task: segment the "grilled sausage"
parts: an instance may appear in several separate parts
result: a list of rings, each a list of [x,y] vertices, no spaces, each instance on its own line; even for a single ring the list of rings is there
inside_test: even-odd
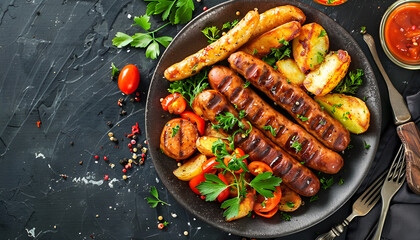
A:
[[[195,125],[191,122],[185,119],[180,118],[176,118],[171,120],[166,123],[161,135],[160,143],[160,147],[165,154],[172,158],[177,159],[185,159],[191,156],[195,152],[196,148],[196,141],[198,137],[198,131]]]
[[[259,15],[257,11],[250,11],[239,23],[226,34],[216,41],[198,52],[187,57],[180,62],[176,63],[165,70],[164,73],[165,78],[171,81],[177,81],[191,76],[199,72],[203,68],[211,65],[228,57],[231,53],[235,51],[248,41],[257,25],[259,20]]]
[[[342,151],[346,149],[350,141],[349,131],[327,113],[321,109],[319,105],[299,87],[289,83],[283,76],[263,61],[243,52],[236,52],[230,56],[228,60],[232,68],[243,76],[256,87],[262,91],[270,98],[287,111],[309,132],[327,147],[337,151]]]
[[[281,25],[291,21],[297,21],[301,24],[305,23],[306,17],[302,10],[296,7],[289,5],[280,6],[275,8],[270,9],[260,15],[258,27],[253,31],[252,38],[256,37]]]
[[[212,88],[221,92],[232,104],[236,105],[237,110],[244,110],[246,114],[246,118],[256,127],[275,143],[277,144],[298,160],[305,162],[305,166],[325,173],[334,174],[338,172],[343,165],[343,158],[337,153],[329,149],[324,146],[300,126],[292,122],[281,114],[276,111],[263,100],[250,88],[245,88],[243,80],[230,69],[223,66],[214,66],[209,73],[209,83]],[[274,131],[272,134],[269,127]]]
[[[234,141],[235,145],[245,151],[249,155],[248,159],[252,161],[257,160],[265,162],[267,164],[273,169],[274,175],[281,177],[284,183],[301,195],[306,196],[312,196],[316,194],[320,187],[319,179],[307,168],[293,158],[283,150],[268,139],[259,130],[252,128],[247,136],[240,134],[236,134],[234,137]],[[232,105],[229,104],[226,99],[221,93],[214,90],[207,90],[197,95],[193,102],[193,109],[195,113],[216,124],[217,124],[216,116],[224,112],[229,112],[238,117],[238,114]],[[245,130],[249,130],[249,126],[244,119],[240,120],[246,125]]]
[[[299,35],[301,27],[300,23],[296,21],[291,21],[293,22],[286,23],[272,30],[265,33],[249,42],[243,46],[240,50],[253,55],[258,58],[262,58],[270,53],[272,48],[278,49],[283,46],[283,40],[288,42],[292,40]]]

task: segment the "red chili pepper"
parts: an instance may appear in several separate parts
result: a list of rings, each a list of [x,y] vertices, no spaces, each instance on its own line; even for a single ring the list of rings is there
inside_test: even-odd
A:
[[[229,196],[230,187],[227,188],[220,193],[217,197],[217,199],[220,203],[226,200]],[[230,185],[229,184],[226,179],[222,173],[219,173],[218,175],[219,179],[223,181],[226,185]]]
[[[201,136],[203,136],[205,132],[205,121],[200,117],[194,113],[190,111],[185,111],[180,114],[181,118],[187,119],[188,120],[196,124],[197,125],[197,129],[199,132]]]
[[[139,126],[137,122],[135,126],[134,124],[132,127],[132,132],[131,134],[127,136],[129,138],[136,134],[139,134]]]
[[[213,173],[213,174],[217,171],[214,167],[213,169],[214,166],[219,164],[220,163],[216,162],[217,157],[213,157],[209,159],[202,164],[202,172],[205,173]]]
[[[206,181],[204,174],[205,173],[202,173],[198,175],[193,178],[189,181],[189,185],[193,192],[199,195],[201,195],[201,194],[197,188],[195,187],[198,185],[202,182]]]

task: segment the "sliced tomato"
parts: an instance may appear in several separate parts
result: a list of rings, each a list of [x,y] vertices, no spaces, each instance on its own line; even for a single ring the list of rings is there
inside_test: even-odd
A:
[[[203,136],[205,132],[205,121],[200,117],[194,113],[190,111],[183,111],[180,116],[183,118],[188,120],[196,124],[198,132],[199,132],[201,136]]]
[[[277,190],[273,192],[274,196],[270,198],[266,198],[263,196],[259,194],[257,196],[257,200],[255,204],[254,205],[254,211],[256,212],[265,213],[269,212],[274,208],[278,209],[278,207],[277,207],[281,199],[282,194],[280,186],[277,186],[276,189]]]
[[[186,101],[182,96],[182,95],[178,93],[175,93],[168,95],[161,103],[163,110],[168,111],[171,113],[177,114],[181,114],[185,110],[187,105]]]
[[[209,159],[202,164],[202,169],[203,173],[214,173],[212,174],[216,173],[217,169],[215,168],[214,167],[214,166],[219,164],[216,160],[217,158],[215,157],[213,157]]]
[[[228,166],[230,161],[231,161],[233,156],[236,156],[237,160],[238,159],[246,155],[242,149],[238,148],[236,148],[232,154],[232,157],[225,157],[224,160],[225,165]],[[241,169],[234,171],[235,173],[239,173],[243,172],[243,168],[239,168]],[[246,165],[248,165],[247,160],[246,158],[242,160],[245,164]]]
[[[220,203],[226,200],[229,196],[230,187],[227,188],[220,193],[217,197],[217,199]],[[219,179],[223,181],[226,185],[230,185],[229,184],[226,179],[222,173],[219,173],[218,175]]]
[[[255,211],[256,214],[263,217],[268,218],[270,218],[276,214],[278,210],[277,206],[276,208],[275,208],[268,212],[261,212]]]
[[[195,187],[198,185],[202,182],[206,181],[204,173],[202,173],[198,175],[193,178],[189,181],[189,185],[193,192],[199,195],[201,195],[201,194],[197,188]]]
[[[265,172],[269,172],[273,173],[273,171],[268,165],[263,162],[259,161],[252,161],[248,166],[248,168],[251,174],[254,174],[252,175],[256,176],[261,173]]]

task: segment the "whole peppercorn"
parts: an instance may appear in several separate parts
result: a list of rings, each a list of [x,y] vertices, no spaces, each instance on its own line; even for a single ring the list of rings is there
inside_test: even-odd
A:
[[[161,221],[163,220],[163,217],[162,216],[158,216],[158,220]]]
[[[163,229],[164,228],[164,224],[163,223],[159,223],[158,225],[158,229]]]
[[[113,123],[111,121],[107,121],[106,125],[107,124],[111,129],[113,127]]]
[[[127,114],[127,111],[123,110],[121,110],[120,113],[121,116],[123,116]]]
[[[127,179],[127,175],[123,175],[123,179],[126,180]]]

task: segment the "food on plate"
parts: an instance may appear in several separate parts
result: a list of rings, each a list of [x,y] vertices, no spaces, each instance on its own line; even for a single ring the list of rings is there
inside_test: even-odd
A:
[[[358,134],[364,133],[368,129],[370,122],[370,113],[364,101],[356,97],[344,95],[345,94],[328,94],[324,96],[316,96],[315,100],[322,106],[335,118],[343,124],[351,133]]]
[[[139,72],[138,68],[134,65],[130,64],[130,65],[125,66],[121,71],[118,78],[118,85],[121,91],[124,93],[128,95],[134,93],[137,89],[139,84],[140,78]]]
[[[201,136],[203,136],[205,132],[205,121],[201,118],[192,112],[190,111],[182,111],[184,112],[180,113],[181,118],[187,119],[188,120],[195,124],[196,124],[197,129]]]
[[[334,89],[340,82],[345,76],[348,70],[351,60],[351,59],[347,52],[342,50],[339,50],[335,52],[330,52],[325,58],[325,59],[321,64],[316,70],[310,72],[306,77],[303,83],[306,89],[317,96],[321,96],[325,95]]]
[[[259,15],[257,11],[249,11],[246,15],[238,24],[218,40],[197,52],[197,53],[190,55],[180,62],[176,63],[165,70],[164,73],[165,78],[170,81],[175,81],[183,79],[198,73],[203,67],[209,66],[226,58],[248,41],[259,21]]]
[[[300,88],[293,84],[288,83],[286,79],[278,72],[261,60],[243,52],[236,52],[230,56],[228,60],[230,64],[231,68],[246,78],[254,86],[262,91],[271,99],[291,114],[299,124],[326,146],[336,151],[342,151],[346,149],[350,141],[350,136],[348,130],[343,127],[341,123],[334,119],[329,114],[322,110],[318,103],[317,103]],[[302,118],[306,119],[304,122]]]
[[[305,23],[306,17],[302,10],[296,7],[289,5],[280,6],[275,8],[270,9],[265,12],[260,14],[259,23],[257,27],[252,34],[252,38],[256,37],[277,27],[291,21],[297,21],[301,24]]]
[[[285,185],[281,185],[280,187],[281,187],[282,196],[279,203],[278,207],[280,211],[288,212],[292,212],[297,210],[302,204],[302,200],[300,196]]]
[[[169,112],[169,113],[180,114],[185,110],[187,105],[186,101],[181,94],[177,93],[172,93],[165,97],[161,103],[162,109]]]
[[[208,122],[206,125],[204,137],[205,136],[215,137],[220,138],[226,138],[228,135],[221,129],[215,129],[213,128],[211,123]]]
[[[277,190],[273,192],[274,197],[267,198],[257,193],[257,197],[256,202],[253,209],[256,214],[261,216],[264,217],[269,218],[273,216],[278,210],[278,205],[282,196],[282,192],[280,186],[277,186],[276,189]]]
[[[285,117],[270,106],[250,88],[245,87],[243,80],[230,69],[223,66],[214,66],[209,73],[209,83],[212,88],[222,93],[231,103],[235,105],[238,111],[244,111],[247,119],[267,137],[298,160],[303,161],[306,166],[319,171],[332,174],[337,173],[343,165],[343,159],[339,154],[329,149],[324,146],[301,127]],[[308,120],[302,117],[301,121]]]
[[[293,59],[286,59],[282,60],[276,61],[277,71],[284,75],[284,77],[292,83],[298,86],[301,86],[306,76],[300,70],[296,63]]]
[[[214,152],[213,154],[212,149],[213,143],[222,138],[207,136],[202,136],[204,137],[199,137],[196,142],[196,146],[198,151],[203,154],[209,157],[213,157],[214,156]],[[223,141],[227,144],[227,148],[228,152],[232,152],[233,150],[229,148],[227,140]]]
[[[346,0],[313,0],[313,1],[323,5],[332,6],[336,6],[344,3],[348,1]]]
[[[247,193],[245,198],[240,202],[237,216],[228,218],[229,217],[226,217],[226,221],[232,221],[241,218],[246,217],[252,211],[255,204],[255,192],[251,191]]]
[[[300,30],[301,26],[299,22],[293,21],[284,24],[269,31],[259,36],[245,44],[240,50],[253,55],[259,58],[263,57],[270,53],[272,48],[278,49],[283,46],[284,41],[292,41],[295,37],[299,35]]]
[[[306,74],[311,71],[315,69],[322,63],[325,56],[328,52],[329,46],[329,39],[327,34],[324,28],[320,25],[316,23],[310,23],[302,26],[300,35],[294,39],[292,44],[293,54],[294,59],[302,73]]]
[[[234,145],[240,148],[249,155],[248,159],[251,161],[259,160],[264,162],[272,168],[274,174],[282,179],[285,184],[301,195],[306,196],[314,196],[318,191],[320,186],[319,179],[307,168],[265,137],[263,133],[249,125],[245,120],[241,119],[242,124],[244,125],[243,129],[246,133],[233,134]],[[234,107],[230,105],[222,94],[214,90],[206,90],[197,95],[193,102],[193,110],[199,115],[209,120],[214,124],[218,124],[216,117],[224,112],[228,112],[238,118],[238,114]]]
[[[198,132],[196,126],[191,122],[185,119],[181,118],[176,118],[171,120],[166,123],[161,135],[160,142],[160,147],[163,152],[167,155],[175,159],[185,159],[191,156],[195,152],[196,148],[196,141],[198,137]]]
[[[179,167],[173,171],[173,174],[180,180],[184,181],[188,181],[195,177],[203,172],[202,167],[203,163],[207,161],[207,157],[206,156],[202,154],[198,154],[185,162]]]

